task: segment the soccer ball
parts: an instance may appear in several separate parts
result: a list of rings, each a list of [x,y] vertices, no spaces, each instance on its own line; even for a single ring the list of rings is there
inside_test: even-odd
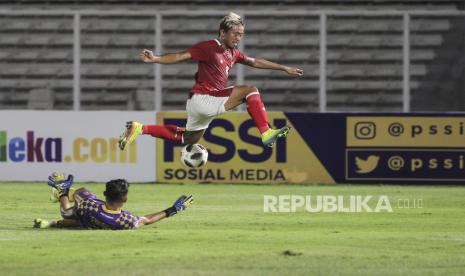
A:
[[[182,148],[181,155],[181,162],[185,165],[192,168],[197,168],[203,166],[207,163],[208,157],[208,153],[207,149],[203,146],[199,144],[193,144],[191,145],[187,145]]]

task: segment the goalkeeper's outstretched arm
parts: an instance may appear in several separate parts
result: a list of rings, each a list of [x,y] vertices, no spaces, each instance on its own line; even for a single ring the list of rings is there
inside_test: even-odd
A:
[[[154,223],[163,219],[167,217],[167,215],[164,210],[161,212],[155,213],[143,216],[140,219],[140,225],[148,225]]]
[[[179,212],[184,210],[188,207],[193,203],[193,197],[191,196],[188,197],[184,195],[180,197],[179,197],[173,205],[163,211],[143,216],[140,219],[140,226],[144,225],[148,225],[154,223],[163,219],[169,217],[173,216]]]

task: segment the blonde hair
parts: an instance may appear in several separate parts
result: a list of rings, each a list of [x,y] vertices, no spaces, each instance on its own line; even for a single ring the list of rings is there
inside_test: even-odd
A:
[[[225,32],[229,31],[232,27],[236,25],[240,25],[244,26],[244,23],[240,15],[237,14],[233,12],[230,12],[229,14],[222,18],[222,19],[220,22],[219,31],[218,36],[220,36],[222,30]]]

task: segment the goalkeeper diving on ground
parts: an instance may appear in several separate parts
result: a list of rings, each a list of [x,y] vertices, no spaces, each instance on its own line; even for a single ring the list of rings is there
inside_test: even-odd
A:
[[[162,211],[142,216],[136,216],[129,212],[122,209],[128,198],[129,183],[123,179],[112,180],[106,183],[106,189],[104,192],[105,200],[101,200],[94,194],[86,188],[80,188],[75,190],[71,188],[74,180],[73,175],[66,177],[64,174],[54,173],[49,176],[48,186],[53,187],[54,195],[60,204],[60,212],[63,219],[57,220],[46,220],[38,218],[34,219],[34,228],[48,228],[52,227],[59,228],[109,229],[116,230],[136,229],[146,225],[152,224],[165,218],[173,216],[179,212],[183,211],[193,203],[193,197],[184,195],[179,197],[172,206]],[[75,203],[71,207],[71,202]]]

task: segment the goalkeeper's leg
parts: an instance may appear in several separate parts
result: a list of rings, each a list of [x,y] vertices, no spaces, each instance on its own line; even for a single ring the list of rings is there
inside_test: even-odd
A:
[[[36,228],[41,228],[41,229],[54,227],[55,228],[59,228],[78,227],[79,225],[74,212],[74,206],[71,206],[70,201],[68,195],[64,195],[59,198],[60,204],[60,212],[63,219],[61,220],[46,220],[39,218],[35,218],[33,227]],[[78,192],[82,190],[82,188],[77,190]],[[74,193],[73,196],[74,199]]]
[[[37,218],[34,220],[34,224],[33,227],[36,228],[44,229],[49,228],[75,228],[80,226],[77,220],[72,219],[52,220],[46,221],[48,220]]]
[[[70,200],[68,196],[61,196],[60,199],[60,212],[63,219],[74,219],[76,218],[74,209],[74,205],[72,205],[70,204]],[[79,188],[78,191],[80,190]]]

